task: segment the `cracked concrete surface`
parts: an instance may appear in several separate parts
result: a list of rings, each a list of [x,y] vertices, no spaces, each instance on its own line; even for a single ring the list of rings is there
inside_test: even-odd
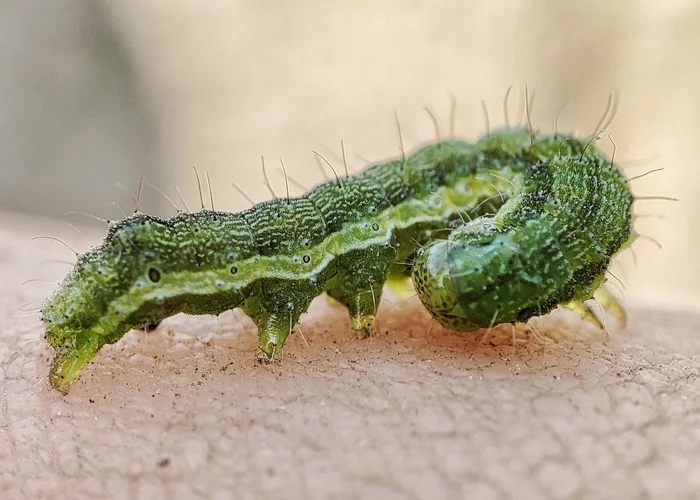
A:
[[[492,332],[490,343],[480,343],[475,335],[459,335],[437,327],[414,300],[397,306],[385,303],[380,313],[380,335],[366,341],[353,339],[343,309],[318,300],[300,324],[307,346],[297,331],[290,340],[282,363],[267,367],[256,364],[254,327],[241,313],[210,317],[174,317],[150,334],[131,332],[121,342],[103,349],[65,398],[48,387],[45,380],[50,353],[33,318],[18,318],[17,308],[42,297],[52,286],[34,282],[19,286],[28,277],[59,278],[65,268],[49,260],[63,254],[56,242],[30,240],[38,234],[69,234],[53,222],[5,214],[0,219],[0,274],[4,283],[0,312],[0,376],[3,381],[0,418],[0,490],[3,498],[684,498],[697,498],[700,488],[700,315],[694,312],[667,312],[634,306],[628,330],[613,330],[607,343],[569,316],[545,320],[538,328],[552,335],[558,332],[579,333],[582,340],[543,345],[531,341],[510,346],[510,332]],[[79,244],[78,238],[66,236],[66,242]]]

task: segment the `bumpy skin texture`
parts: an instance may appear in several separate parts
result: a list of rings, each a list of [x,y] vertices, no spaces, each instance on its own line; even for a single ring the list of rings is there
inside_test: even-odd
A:
[[[507,323],[525,322],[534,316],[545,314],[561,304],[579,303],[592,298],[605,279],[605,273],[612,257],[630,238],[633,197],[621,172],[588,143],[556,137],[543,138],[517,152],[517,134],[508,139],[515,139],[515,144],[500,137],[486,137],[477,147],[486,151],[492,148],[514,151],[514,160],[524,166],[522,174],[514,179],[515,194],[494,216],[485,216],[469,222],[454,231],[447,240],[436,243],[419,252],[413,267],[413,280],[419,296],[432,315],[448,328],[466,331]]]
[[[475,145],[457,139],[425,146],[408,157],[372,166],[358,175],[327,182],[302,197],[265,202],[238,214],[209,211],[182,213],[167,221],[140,213],[111,224],[103,244],[80,257],[73,271],[67,276],[42,310],[47,339],[56,352],[50,375],[52,386],[65,393],[83,368],[105,343],[114,343],[128,331],[157,322],[176,313],[215,314],[241,307],[258,326],[261,358],[273,360],[314,297],[325,292],[348,308],[352,327],[363,335],[371,334],[384,283],[391,277],[407,279],[411,260],[421,246],[428,243],[412,272],[422,301],[439,321],[458,330],[485,326],[484,317],[502,322],[519,321],[553,308],[558,302],[589,299],[602,280],[611,255],[629,238],[631,196],[620,173],[591,146],[569,137],[533,137],[521,129],[489,134]],[[475,219],[454,231],[447,242],[433,244],[434,237],[448,234],[447,230],[466,218]],[[589,225],[604,223],[595,233]]]

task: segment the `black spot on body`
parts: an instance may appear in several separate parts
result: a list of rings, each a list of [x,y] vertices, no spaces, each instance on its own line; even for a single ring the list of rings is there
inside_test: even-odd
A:
[[[148,272],[148,276],[150,280],[154,283],[155,283],[159,282],[161,278],[161,274],[158,270],[154,268],[150,268]]]

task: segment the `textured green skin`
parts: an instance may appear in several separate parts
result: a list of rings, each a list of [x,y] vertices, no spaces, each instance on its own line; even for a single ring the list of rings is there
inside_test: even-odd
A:
[[[420,251],[413,264],[413,282],[424,305],[441,324],[454,330],[471,331],[504,323],[526,322],[532,317],[548,313],[560,304],[589,300],[603,281],[612,257],[630,239],[633,196],[622,173],[590,144],[573,140],[561,143],[561,138],[541,138],[518,153],[525,165],[523,175],[514,180],[516,193],[492,216],[485,216],[467,223],[452,232],[447,240],[435,243]]]
[[[453,245],[471,242],[486,219],[477,219],[453,232],[447,243],[429,243],[467,213],[469,217],[496,212],[505,199],[510,199],[495,219],[514,235],[523,227],[529,235],[528,221],[547,204],[525,203],[528,195],[539,192],[538,183],[549,178],[533,167],[541,158],[564,166],[585,147],[580,141],[540,137],[532,147],[530,135],[522,130],[510,130],[488,136],[474,145],[456,140],[427,145],[406,158],[375,165],[357,175],[324,183],[302,197],[265,202],[238,214],[204,210],[198,213],[182,213],[167,221],[137,212],[123,221],[112,222],[103,244],[81,256],[72,272],[67,276],[42,310],[47,339],[56,352],[50,375],[51,384],[65,394],[76,377],[105,343],[114,343],[129,330],[143,327],[180,312],[191,314],[217,314],[240,306],[258,326],[261,358],[273,359],[314,297],[325,291],[349,309],[352,328],[363,334],[371,334],[384,283],[390,275],[404,278],[411,267],[406,264],[424,243],[431,245],[419,258],[413,272],[422,301],[441,322],[458,329],[480,326],[487,311],[499,306],[498,322],[513,321],[504,314],[532,301],[522,295],[537,291],[525,283],[538,275],[534,262],[523,262],[511,273],[521,285],[509,285],[504,263],[492,258],[483,265],[475,285],[467,280],[476,260],[488,256],[477,249],[460,256]],[[542,237],[512,240],[533,254],[549,254],[535,245],[550,229],[567,257],[560,266],[577,270],[575,279],[551,278],[558,284],[535,302],[544,312],[569,295],[579,298],[591,294],[625,231],[629,237],[629,202],[619,214],[603,220],[618,229],[612,237],[604,227],[576,252],[559,230],[566,226],[538,227]],[[571,177],[572,185],[584,181],[592,196],[598,192],[601,213],[620,209],[619,204],[605,201],[606,196],[620,194],[620,189],[599,190],[593,171]],[[490,280],[492,271],[498,278],[495,292],[482,304],[468,292],[482,280]],[[618,185],[622,177],[590,147],[583,158],[582,169],[591,158],[607,166]],[[605,259],[586,259],[595,238],[604,239]],[[441,268],[435,258],[444,244],[450,246]],[[582,265],[576,263],[577,256],[585,259]]]

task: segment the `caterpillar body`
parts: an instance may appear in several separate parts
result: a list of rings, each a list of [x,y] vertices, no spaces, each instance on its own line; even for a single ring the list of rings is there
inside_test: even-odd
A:
[[[137,212],[123,220],[110,222],[105,242],[82,255],[41,310],[47,339],[56,351],[49,377],[53,386],[65,394],[83,368],[106,343],[114,343],[129,330],[157,322],[176,313],[217,314],[240,307],[259,328],[259,358],[269,361],[277,357],[294,327],[314,298],[324,292],[349,309],[351,327],[362,335],[371,335],[383,287],[388,279],[412,279],[421,301],[437,320],[451,329],[470,331],[503,323],[523,322],[563,304],[587,314],[582,302],[595,296],[615,309],[619,305],[601,288],[610,259],[631,239],[631,206],[634,199],[622,174],[591,142],[563,135],[534,135],[522,128],[489,133],[474,144],[459,140],[440,141],[417,149],[413,154],[371,166],[359,174],[325,182],[301,197],[269,200],[237,214],[203,209],[196,213],[181,213],[167,220]]]

